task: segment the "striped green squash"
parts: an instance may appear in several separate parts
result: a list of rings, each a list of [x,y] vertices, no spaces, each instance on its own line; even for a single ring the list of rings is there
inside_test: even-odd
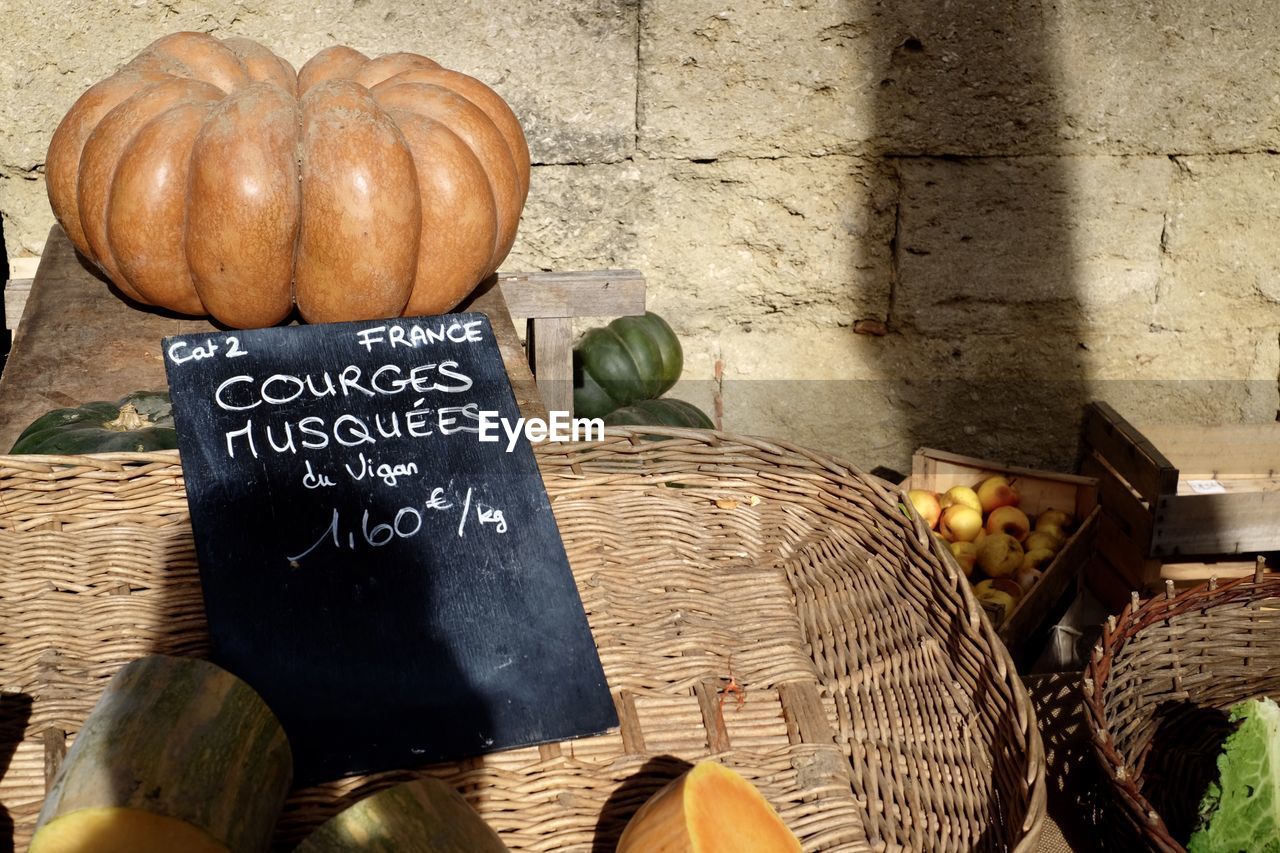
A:
[[[60,766],[40,814],[30,853],[255,853],[268,850],[292,777],[292,755],[283,729],[259,695],[233,675],[206,661],[155,655],[128,663],[108,684]]]
[[[312,833],[295,849],[295,853],[445,853],[505,853],[507,849],[498,836],[454,789],[434,777],[425,777],[389,788],[359,801],[332,818]]]

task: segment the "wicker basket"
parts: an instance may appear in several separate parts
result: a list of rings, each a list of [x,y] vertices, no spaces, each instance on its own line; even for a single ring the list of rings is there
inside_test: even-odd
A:
[[[1212,581],[1176,596],[1170,580],[1165,593],[1140,604],[1136,595],[1118,618],[1110,618],[1085,674],[1085,704],[1094,750],[1115,795],[1113,804],[1134,834],[1126,848],[1139,845],[1158,851],[1181,851],[1194,826],[1198,803],[1209,782],[1216,778],[1216,759],[1229,728],[1224,711],[1237,701],[1267,695],[1280,699],[1280,575],[1263,575],[1261,559],[1255,576],[1219,585]]]
[[[1030,850],[1041,827],[1045,800],[1043,752],[1028,696],[962,578],[949,569],[931,535],[899,508],[900,494],[845,465],[785,444],[694,431],[649,430],[669,437],[657,442],[622,431],[599,443],[540,446],[538,458],[621,718],[619,732],[426,768],[457,786],[514,850],[609,851],[634,809],[689,762],[713,755],[755,781],[809,850]],[[29,837],[51,766],[111,675],[128,660],[150,652],[201,655],[207,641],[180,466],[174,453],[74,457],[0,457],[0,686],[11,693],[4,729],[17,735],[0,753],[0,802],[15,825],[19,846]],[[278,842],[288,845],[355,797],[415,775],[399,772],[344,780],[294,793],[280,825]]]

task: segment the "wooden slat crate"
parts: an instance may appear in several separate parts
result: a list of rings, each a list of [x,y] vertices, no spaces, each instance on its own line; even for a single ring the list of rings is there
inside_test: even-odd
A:
[[[1128,590],[1153,591],[1169,579],[1179,585],[1199,583],[1214,575],[1222,580],[1252,574],[1256,555],[1280,550],[1280,424],[1237,424],[1209,425],[1132,423],[1103,401],[1087,405],[1084,419],[1082,471],[1098,479],[1102,512],[1098,532],[1097,559],[1089,573],[1089,582],[1105,601],[1127,599]]]
[[[913,455],[912,474],[902,488],[927,489],[940,493],[955,485],[975,486],[989,475],[1004,474],[1020,494],[1020,507],[1031,517],[1051,507],[1072,512],[1077,523],[1074,531],[1040,579],[1020,601],[1014,611],[995,627],[1016,661],[1023,662],[1038,651],[1032,643],[1069,588],[1074,590],[1092,554],[1099,515],[1097,481],[1089,477],[1011,466],[922,447]],[[1000,616],[999,610],[989,609],[987,613],[995,619]]]

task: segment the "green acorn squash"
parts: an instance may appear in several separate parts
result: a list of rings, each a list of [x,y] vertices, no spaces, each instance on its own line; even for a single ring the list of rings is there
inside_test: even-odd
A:
[[[680,377],[683,366],[683,353],[678,339],[668,324],[656,314],[648,312],[641,316],[621,317],[604,326],[586,331],[574,353],[575,388],[574,393],[574,414],[579,417],[602,417],[615,409],[640,401],[659,397],[673,386]]]
[[[603,422],[607,426],[641,425],[683,427],[705,429],[714,429],[714,422],[699,408],[682,400],[671,398],[664,398],[655,400],[643,400],[626,407],[618,408],[604,417]]]
[[[137,391],[115,402],[95,401],[76,407],[56,409],[39,417],[22,432],[10,452],[14,454],[83,454],[109,452],[140,452],[177,448],[177,442],[168,392],[160,391]]]

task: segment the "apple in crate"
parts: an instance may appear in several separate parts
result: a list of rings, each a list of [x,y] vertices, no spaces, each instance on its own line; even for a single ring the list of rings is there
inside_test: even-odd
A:
[[[957,541],[949,544],[949,549],[963,572],[966,578],[971,577],[976,563],[978,548],[974,543],[966,541]]]
[[[1020,496],[1007,478],[1001,475],[994,475],[983,480],[977,487],[975,491],[981,503],[983,512],[988,513],[1001,506],[1017,506],[1020,501]]]
[[[977,562],[978,567],[991,578],[999,578],[1010,577],[1021,567],[1024,555],[1024,550],[1015,538],[1005,533],[989,533],[978,549]]]
[[[1034,530],[1056,536],[1064,542],[1067,537],[1067,532],[1073,520],[1073,516],[1065,511],[1051,508],[1040,513],[1036,520]]]
[[[982,508],[981,502],[973,489],[967,486],[959,485],[949,488],[939,499],[940,504],[944,510],[951,505],[959,504],[968,506],[980,512]]]
[[[1064,541],[1058,532],[1047,530],[1036,530],[1029,534],[1022,544],[1028,553],[1039,550],[1047,550],[1055,554],[1062,546]]]
[[[998,605],[1001,613],[1000,621],[1006,620],[1016,607],[1022,595],[1021,589],[1014,583],[1006,579],[989,579],[980,582],[974,586],[974,593],[979,602]]]
[[[1030,522],[1026,514],[1019,507],[1006,505],[998,507],[990,512],[987,518],[986,529],[989,534],[996,533],[1008,534],[1020,542],[1027,538],[1031,528]]]
[[[916,511],[925,521],[932,530],[937,528],[942,511],[937,494],[928,490],[918,489],[910,489],[907,494],[909,500]]]
[[[943,511],[939,524],[939,533],[949,542],[972,541],[977,537],[983,526],[981,513],[964,504],[954,504]]]

